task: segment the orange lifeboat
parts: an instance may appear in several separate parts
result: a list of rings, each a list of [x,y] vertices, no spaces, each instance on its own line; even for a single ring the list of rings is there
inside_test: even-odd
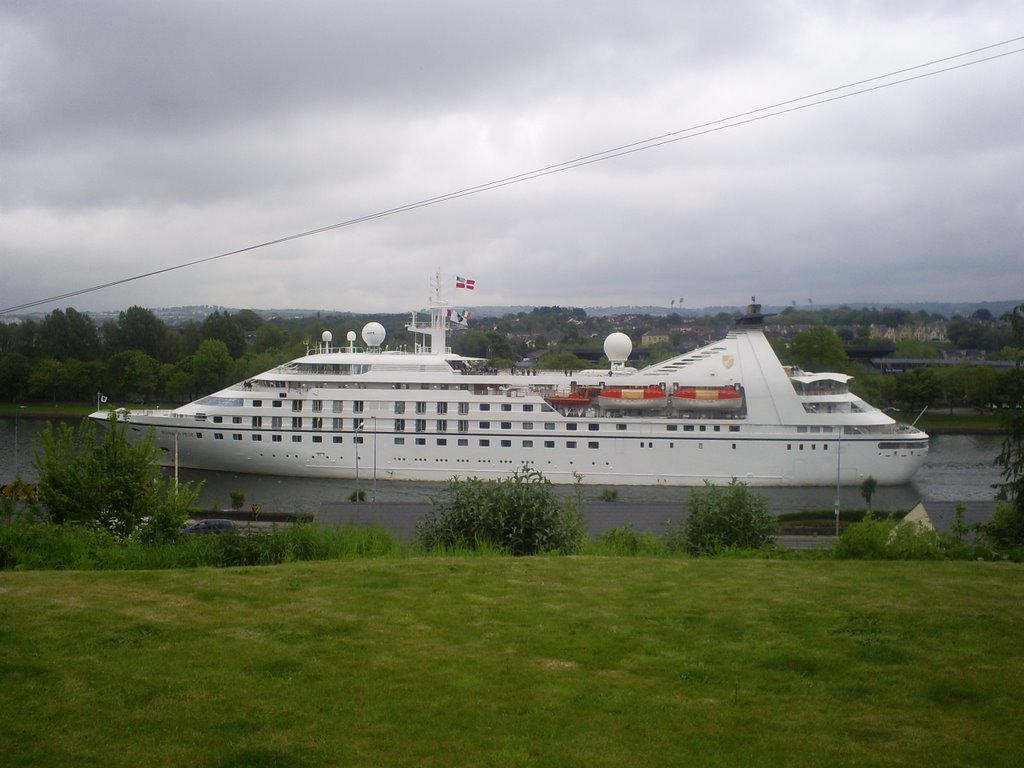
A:
[[[576,391],[565,395],[553,395],[546,398],[551,405],[558,407],[585,407],[590,404],[591,398],[588,393]]]
[[[707,388],[685,387],[675,390],[672,394],[672,402],[676,407],[686,410],[731,410],[740,408],[743,401],[743,395],[740,390],[728,387],[718,388]]]
[[[614,410],[648,410],[664,407],[668,400],[665,390],[655,386],[644,388],[608,388],[603,390],[598,398],[599,404],[602,408]]]

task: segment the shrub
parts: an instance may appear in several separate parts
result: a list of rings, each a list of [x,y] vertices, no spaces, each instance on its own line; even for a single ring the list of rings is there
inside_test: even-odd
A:
[[[761,549],[771,544],[777,529],[777,522],[770,512],[764,497],[750,491],[746,484],[733,479],[727,486],[718,486],[706,481],[704,489],[694,489],[688,502],[689,516],[681,526],[669,527],[666,537],[666,543],[670,550],[681,549],[693,555],[717,555],[728,550]]]
[[[880,519],[869,515],[862,520],[849,526],[837,542],[834,553],[839,559],[864,559],[897,560],[942,559],[946,557],[940,535],[917,524],[899,521],[890,517]]]
[[[417,525],[417,542],[427,550],[470,549],[493,547],[508,554],[523,555],[554,552],[567,553],[578,552],[583,542],[582,518],[576,504],[571,500],[560,501],[555,494],[551,482],[537,470],[524,466],[509,477],[500,480],[462,479],[456,478],[450,481],[446,489],[446,496],[433,499],[433,508]]]

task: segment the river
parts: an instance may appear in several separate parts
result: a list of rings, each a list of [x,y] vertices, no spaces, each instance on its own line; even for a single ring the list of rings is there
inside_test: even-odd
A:
[[[966,502],[991,500],[994,496],[993,485],[1001,480],[995,461],[1002,443],[1001,435],[933,435],[927,463],[910,484],[878,488],[871,502],[877,511],[907,510],[920,501]],[[244,491],[246,508],[257,502],[263,511],[316,512],[324,505],[346,502],[356,490],[356,481],[306,479],[190,470],[181,470],[180,481],[203,482],[199,501],[206,508],[228,508],[232,491]],[[24,482],[38,479],[33,465],[34,439],[45,422],[39,418],[0,418],[0,483],[12,482],[19,472]],[[374,480],[368,467],[366,474],[358,482],[359,490],[365,492],[367,502],[388,503],[424,503],[443,490],[444,484]],[[835,488],[759,488],[774,512],[833,509],[836,495]],[[626,504],[659,503],[685,503],[690,491],[684,488],[648,487],[628,487],[612,488],[619,502]],[[857,487],[844,487],[839,495],[842,509],[861,509],[865,505]],[[584,501],[598,501],[605,488],[601,486],[584,486],[582,490]],[[574,493],[572,488],[559,487],[559,493]]]

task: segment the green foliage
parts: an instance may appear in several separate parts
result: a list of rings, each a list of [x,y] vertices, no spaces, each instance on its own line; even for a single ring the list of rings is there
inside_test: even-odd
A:
[[[996,503],[996,510],[991,520],[982,526],[981,530],[985,538],[999,552],[1011,555],[1012,559],[1019,560],[1024,556],[1024,517],[1020,505],[1004,501]]]
[[[703,489],[694,489],[688,503],[689,515],[682,526],[668,525],[666,544],[670,550],[683,550],[694,555],[717,555],[729,550],[745,550],[760,549],[770,545],[777,530],[777,522],[770,512],[765,497],[750,491],[746,484],[733,479],[727,486],[719,486],[706,481]]]
[[[601,555],[626,556],[657,555],[665,551],[665,547],[660,539],[652,534],[637,531],[630,522],[624,526],[611,528],[596,538],[593,547],[594,552]]]
[[[232,509],[236,511],[241,509],[245,502],[246,495],[244,491],[240,490],[229,491],[229,495]]]
[[[176,486],[162,478],[157,462],[153,440],[150,435],[134,443],[127,438],[128,424],[112,416],[101,442],[97,442],[93,422],[85,418],[76,430],[63,423],[56,428],[49,422],[40,434],[34,462],[40,478],[40,500],[49,521],[58,524],[68,523],[101,528],[121,538],[133,535],[145,523],[144,537],[154,542],[176,535],[198,493],[188,485]]]
[[[608,503],[614,502],[618,500],[618,490],[613,488],[607,488],[602,490],[599,497],[601,501]]]
[[[417,525],[417,541],[428,551],[446,549],[491,546],[511,555],[526,555],[556,552],[567,554],[577,552],[581,547],[584,535],[581,514],[573,500],[560,501],[554,492],[551,482],[538,471],[527,466],[518,470],[510,477],[497,480],[482,480],[478,478],[454,479],[449,482],[445,497],[434,499],[431,511]]]
[[[868,515],[861,521],[850,525],[839,539],[834,552],[838,559],[904,560],[944,559],[945,555],[940,535],[917,524],[900,521],[892,518],[878,518]]]
[[[590,367],[590,364],[568,351],[563,351],[554,350],[546,353],[537,360],[536,368],[540,370],[580,370]]]
[[[860,483],[860,494],[865,501],[870,514],[871,507],[871,503],[873,496],[877,489],[878,483],[876,479],[872,476],[868,476]]]
[[[807,370],[818,371],[841,371],[847,363],[848,358],[841,340],[832,329],[819,326],[795,335],[788,345],[787,360]]]
[[[896,400],[912,409],[918,409],[933,404],[940,395],[942,390],[942,385],[938,375],[934,369],[929,367],[916,368],[899,375],[896,382],[895,393]]]

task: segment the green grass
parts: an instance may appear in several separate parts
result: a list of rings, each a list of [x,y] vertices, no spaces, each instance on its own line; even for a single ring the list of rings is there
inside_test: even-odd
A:
[[[1024,567],[1011,564],[601,558],[413,557],[287,564],[276,567],[126,572],[0,572],[0,748],[4,766],[348,766],[1015,765],[1024,745],[1019,722],[1024,690]]]

